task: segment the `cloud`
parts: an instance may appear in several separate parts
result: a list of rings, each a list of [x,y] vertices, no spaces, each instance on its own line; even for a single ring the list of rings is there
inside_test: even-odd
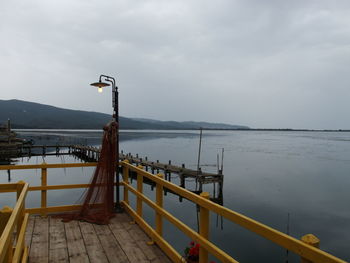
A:
[[[350,61],[350,21],[348,1],[174,1],[39,1],[4,1],[0,13],[0,69],[4,76],[1,91],[3,99],[17,98],[71,108],[107,112],[111,112],[110,93],[105,91],[99,98],[88,84],[96,80],[100,73],[109,74],[116,77],[119,86],[121,114],[127,116],[148,117],[166,120],[200,120],[248,125],[253,127],[336,128],[350,128],[347,118],[349,107],[346,99],[350,94],[349,75],[346,70]]]

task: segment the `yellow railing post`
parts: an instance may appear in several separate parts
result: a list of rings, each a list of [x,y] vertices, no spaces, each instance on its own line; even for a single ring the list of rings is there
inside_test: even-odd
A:
[[[4,230],[10,216],[13,210],[11,207],[5,206],[4,205],[3,209],[0,210],[0,237],[1,235]]]
[[[209,210],[205,208],[201,207],[200,208],[199,227],[199,233],[203,238],[208,239],[209,237]],[[200,246],[199,253],[199,263],[207,263],[208,261],[208,251],[202,246]],[[208,192],[203,192],[199,195],[202,197],[206,199],[210,199],[208,198],[210,197]]]
[[[128,166],[125,165],[121,167],[123,167],[123,180],[125,184],[129,184],[129,170]],[[123,194],[124,192],[124,200],[128,205],[129,203],[129,195],[127,187],[124,187]],[[129,161],[127,160],[125,160],[122,162],[129,163]]]
[[[142,194],[143,192],[143,178],[142,174],[138,173],[137,174],[137,191]],[[141,197],[137,196],[136,211],[139,216],[142,217],[143,212],[142,205],[142,201]],[[143,169],[143,166],[141,165],[139,165],[138,168]]]
[[[47,190],[41,190],[41,208],[46,209],[47,207]],[[47,168],[42,168],[41,173],[41,186],[47,186]],[[46,211],[43,211],[41,214],[42,217],[46,217],[47,214]],[[44,161],[43,164],[46,164]]]
[[[20,214],[19,219],[18,217],[17,228],[17,239],[18,239],[23,222],[25,213],[25,202],[23,202],[23,204],[19,212]],[[19,181],[17,184],[17,201],[22,191],[25,184],[25,182],[23,181]]]
[[[156,187],[156,204],[161,208],[163,208],[163,186],[159,184],[157,184]],[[156,228],[156,232],[161,236],[162,236],[163,230],[163,222],[161,214],[160,215],[157,211],[156,213],[155,222]],[[161,174],[157,174],[158,177],[163,179],[165,175]]]
[[[0,237],[4,230],[10,217],[12,213],[13,209],[7,206],[3,206],[5,207],[1,210],[0,211]],[[7,250],[7,251],[4,262],[10,262],[12,261],[13,253],[13,237],[11,234],[10,239],[10,244]]]
[[[304,235],[301,239],[301,241],[305,243],[314,247],[319,248],[320,242],[320,241],[317,237],[312,234],[306,234],[308,235]],[[313,262],[302,257],[301,259],[301,263],[313,263]]]

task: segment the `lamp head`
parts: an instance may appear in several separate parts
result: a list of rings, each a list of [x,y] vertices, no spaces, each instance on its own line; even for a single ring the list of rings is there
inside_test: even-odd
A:
[[[91,83],[90,85],[98,88],[98,92],[100,93],[102,92],[102,88],[105,87],[110,86],[110,84],[100,81],[99,82]]]

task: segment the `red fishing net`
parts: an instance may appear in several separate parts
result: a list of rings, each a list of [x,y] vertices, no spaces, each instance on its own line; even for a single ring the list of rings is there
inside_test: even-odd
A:
[[[90,186],[82,196],[79,201],[82,205],[80,211],[67,214],[57,215],[65,222],[73,220],[83,220],[91,223],[104,224],[108,224],[110,219],[114,216],[114,183],[117,155],[116,156],[117,122],[110,122],[103,128],[104,132],[103,136],[102,147],[99,160],[92,179],[90,183]]]

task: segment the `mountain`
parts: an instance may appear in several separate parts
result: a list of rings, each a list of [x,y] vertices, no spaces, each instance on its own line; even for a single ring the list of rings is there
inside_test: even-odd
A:
[[[0,100],[0,124],[5,122],[10,118],[13,128],[26,128],[49,129],[99,129],[111,119],[111,115],[102,113],[85,111],[73,110],[60,108],[48,105],[18,100]],[[119,116],[120,128],[123,129],[197,129],[201,127],[205,129],[249,129],[248,127],[244,126],[231,125],[227,124],[200,122],[186,122],[164,121],[136,118],[128,118]]]
[[[140,118],[132,118],[132,120],[138,121],[140,122],[154,124],[161,125],[175,129],[198,129],[202,127],[202,128],[207,129],[250,129],[247,126],[235,125],[220,123],[199,122],[189,121],[182,122],[170,121],[162,121],[150,119]]]

